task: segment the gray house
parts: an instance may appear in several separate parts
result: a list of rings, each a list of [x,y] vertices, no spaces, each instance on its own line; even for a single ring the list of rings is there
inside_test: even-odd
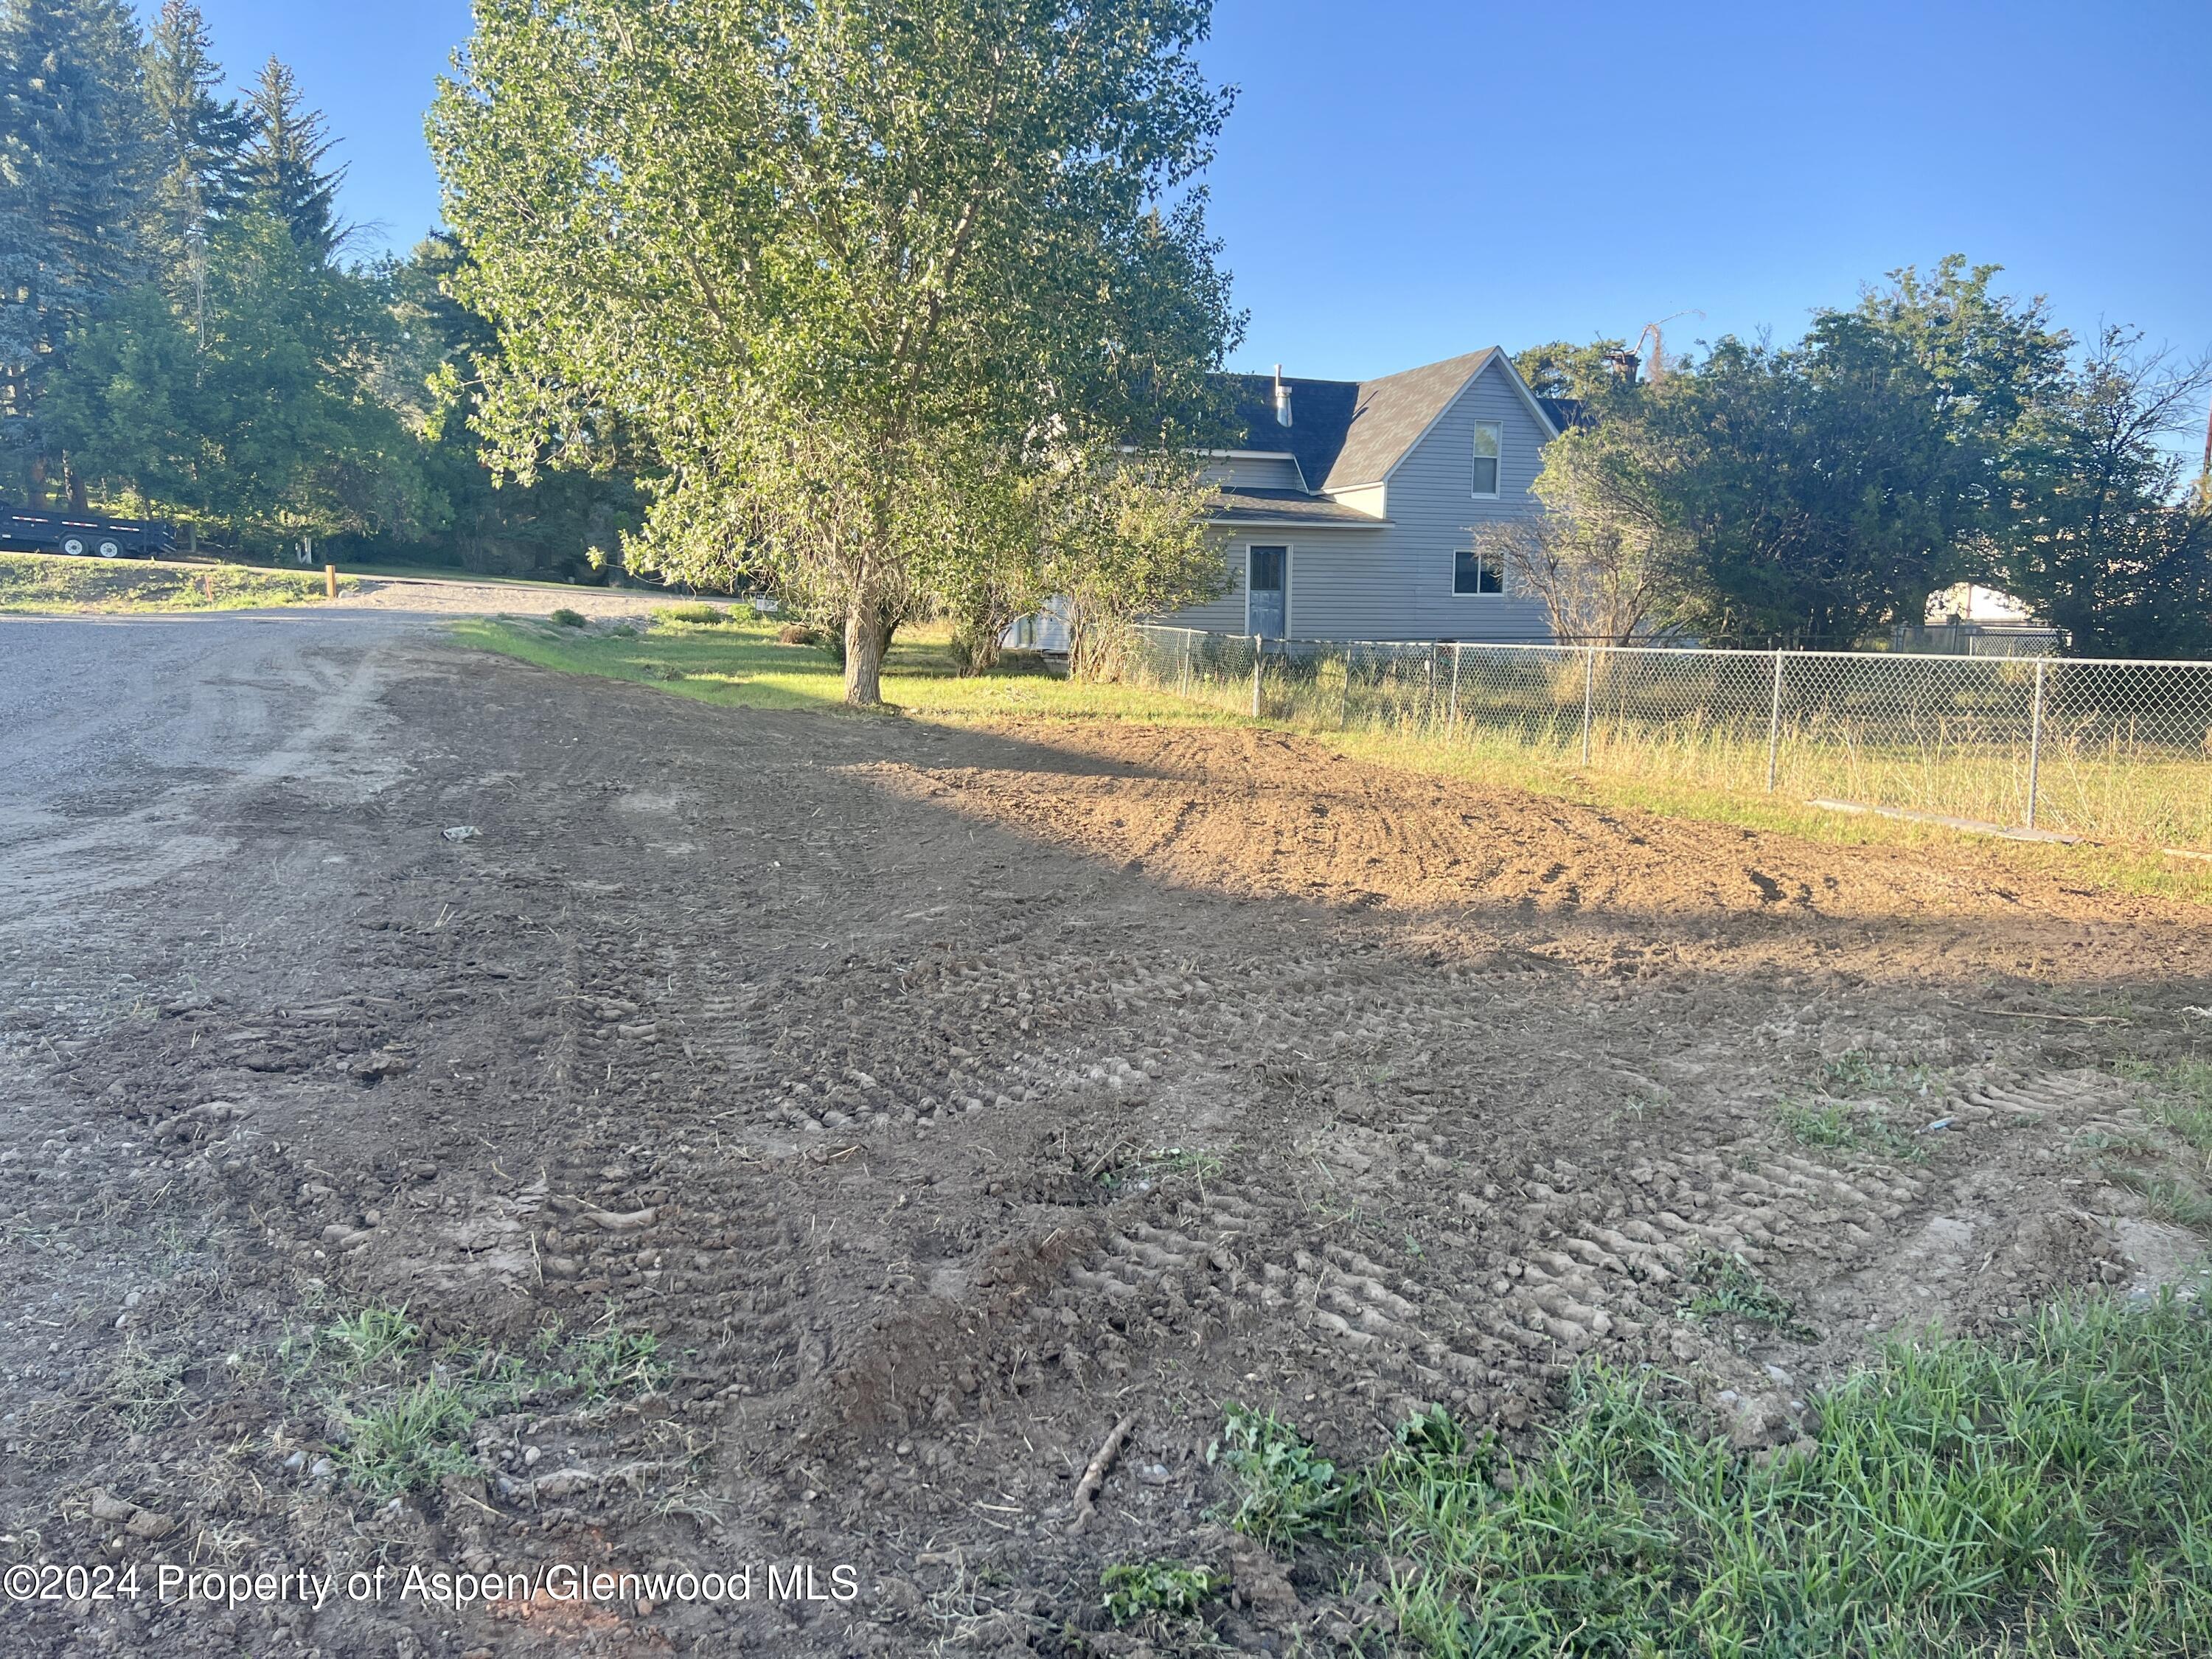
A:
[[[1233,581],[1223,598],[1157,619],[1168,624],[1273,638],[1399,641],[1544,641],[1551,635],[1541,605],[1511,592],[1510,578],[1473,546],[1472,526],[1541,509],[1529,492],[1546,444],[1561,432],[1564,412],[1533,395],[1503,350],[1495,347],[1380,379],[1357,382],[1248,375],[1231,376],[1241,432],[1237,447],[1212,455],[1220,489],[1210,514]]]

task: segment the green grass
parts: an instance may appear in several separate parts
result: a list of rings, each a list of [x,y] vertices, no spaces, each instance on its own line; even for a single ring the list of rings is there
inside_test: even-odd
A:
[[[1922,1659],[1922,1656],[2174,1656],[2212,1653],[2212,1320],[2170,1297],[2144,1310],[2095,1298],[2055,1306],[2000,1340],[1900,1342],[1814,1402],[1820,1434],[1814,1449],[1763,1461],[1734,1451],[1661,1397],[1658,1378],[1589,1367],[1571,1376],[1566,1414],[1521,1459],[1435,1412],[1403,1428],[1378,1462],[1356,1477],[1358,1501],[1334,1553],[1337,1571],[1376,1584],[1396,1626],[1385,1647],[1445,1659],[1701,1655],[1731,1659]]]
[[[0,613],[118,613],[218,611],[315,603],[325,599],[325,579],[321,572],[264,570],[228,564],[184,565],[0,552]],[[341,592],[358,586],[351,578],[341,578]]]
[[[434,1350],[404,1310],[373,1305],[289,1334],[277,1347],[278,1367],[288,1391],[313,1400],[338,1426],[333,1459],[354,1485],[378,1498],[433,1485],[446,1475],[482,1474],[472,1447],[473,1430],[482,1419],[529,1405],[592,1407],[611,1400],[648,1395],[665,1381],[671,1368],[659,1358],[656,1336],[607,1325],[578,1334],[542,1328],[523,1356],[487,1345],[448,1345]]]
[[[2212,1235],[2212,1199],[2196,1185],[2166,1171],[2107,1164],[2104,1172],[2113,1183],[2136,1192],[2146,1200],[2151,1218]]]
[[[2212,1172],[2212,1062],[2193,1058],[2163,1063],[2126,1061],[2119,1068],[2122,1076],[2149,1085],[2148,1115],[2205,1159],[2207,1172]]]
[[[2163,1136],[2149,1132],[2081,1144],[2098,1153],[2098,1165],[2108,1180],[2142,1196],[2152,1218],[2212,1235],[2212,1063],[2192,1058],[2168,1062],[2122,1061],[2117,1069],[2123,1077],[2146,1085],[2145,1117]]]
[[[484,1401],[469,1390],[434,1376],[407,1385],[366,1409],[339,1413],[347,1435],[335,1459],[356,1485],[379,1498],[434,1484],[448,1474],[468,1475],[481,1472],[468,1438],[484,1411]]]
[[[720,705],[787,709],[842,710],[842,667],[828,653],[814,647],[779,644],[775,625],[738,617],[716,623],[686,622],[664,611],[644,629],[625,627],[586,634],[562,634],[542,624],[509,620],[459,622],[455,635],[466,642],[559,671],[659,685],[676,695]],[[883,690],[886,704],[910,714],[948,721],[987,720],[1039,715],[1065,718],[1108,718],[1158,723],[1232,725],[1234,717],[1144,688],[1072,682],[1050,672],[1035,658],[1015,658],[991,674],[964,678],[956,674],[946,646],[946,631],[941,626],[904,631],[894,641],[885,668]]]

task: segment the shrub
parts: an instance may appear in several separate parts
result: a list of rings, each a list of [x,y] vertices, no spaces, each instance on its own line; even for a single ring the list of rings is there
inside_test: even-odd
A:
[[[796,646],[818,646],[821,642],[821,631],[808,624],[793,623],[784,625],[779,631],[777,637],[780,643]]]
[[[582,628],[587,625],[587,617],[570,608],[562,607],[555,610],[549,614],[548,620],[555,625],[566,628]]]
[[[718,625],[731,620],[730,614],[719,607],[707,603],[696,602],[663,608],[658,614],[667,621],[699,625]]]

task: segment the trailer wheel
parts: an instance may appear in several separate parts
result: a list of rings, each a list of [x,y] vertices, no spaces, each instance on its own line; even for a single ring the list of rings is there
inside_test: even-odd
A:
[[[78,557],[85,556],[88,551],[87,543],[80,537],[71,536],[64,539],[60,549],[66,556]]]
[[[104,559],[112,559],[120,556],[123,550],[119,543],[112,539],[103,539],[98,544],[97,549],[98,556]]]

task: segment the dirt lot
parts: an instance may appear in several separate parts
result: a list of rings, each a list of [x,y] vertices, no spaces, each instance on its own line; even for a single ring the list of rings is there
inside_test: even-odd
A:
[[[390,1575],[391,1592],[305,1606],[47,1601],[0,1613],[7,1654],[1131,1651],[1096,1612],[1102,1565],[1177,1553],[1235,1572],[1217,1638],[1249,1650],[1336,1650],[1366,1613],[1332,1578],[1285,1576],[1206,1518],[1222,1490],[1204,1455],[1228,1400],[1276,1407],[1347,1460],[1426,1402],[1516,1435],[1542,1421],[1578,1357],[1658,1362],[1743,1446],[1801,1436],[1805,1395],[1901,1322],[1973,1329],[2066,1285],[2171,1279],[2201,1246],[2102,1178],[2082,1137],[2138,1130],[2140,1103],[2110,1061],[2179,1052],[2212,982],[2212,933],[2200,908],[2075,889],[1992,850],[1844,849],[1404,777],[1273,732],[1041,723],[992,730],[714,708],[459,652],[389,617],[0,625],[0,1240],[9,1289],[0,1321],[0,1558]],[[629,1572],[814,1567],[816,1594],[712,1605],[613,1596],[458,1609],[396,1591],[409,1566],[522,1574],[555,1562]],[[474,1388],[472,1419],[444,1426],[476,1460],[391,1490],[362,1480],[369,1405]],[[1681,1311],[1723,1251],[1796,1305],[1787,1334]],[[1122,1418],[1132,1428],[1079,1528],[1084,1468]],[[1866,1132],[1813,1145],[1790,1127],[1810,1103]],[[411,1334],[372,1343],[361,1310],[403,1310]]]

